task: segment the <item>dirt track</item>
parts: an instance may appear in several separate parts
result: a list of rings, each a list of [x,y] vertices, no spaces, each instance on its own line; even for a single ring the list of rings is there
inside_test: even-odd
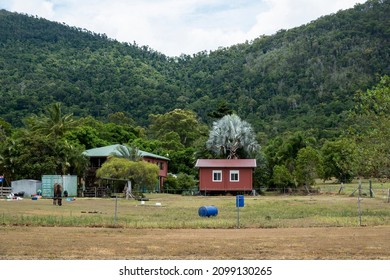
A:
[[[360,259],[364,260],[379,259],[390,259],[390,227],[385,225],[380,227],[328,228],[238,229],[127,229],[51,227],[0,227],[0,259],[90,259],[94,260],[109,259],[177,259],[181,260],[196,259],[210,259],[214,260],[235,259],[301,260],[308,259]]]

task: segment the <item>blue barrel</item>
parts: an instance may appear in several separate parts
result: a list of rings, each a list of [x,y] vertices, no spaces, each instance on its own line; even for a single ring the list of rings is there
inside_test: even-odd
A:
[[[204,217],[217,216],[218,214],[218,210],[216,206],[203,206],[199,208],[198,213],[200,217]]]

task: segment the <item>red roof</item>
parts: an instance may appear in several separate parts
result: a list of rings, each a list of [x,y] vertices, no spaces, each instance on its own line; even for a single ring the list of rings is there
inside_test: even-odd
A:
[[[243,167],[252,168],[256,167],[256,160],[254,159],[198,159],[196,163],[195,167]]]

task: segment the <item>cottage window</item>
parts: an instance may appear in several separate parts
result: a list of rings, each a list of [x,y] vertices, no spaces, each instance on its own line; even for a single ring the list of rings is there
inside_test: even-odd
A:
[[[213,170],[213,180],[211,181],[216,182],[221,182],[222,180],[222,171],[220,170]]]
[[[233,182],[239,182],[239,170],[231,170],[230,173],[230,181]]]

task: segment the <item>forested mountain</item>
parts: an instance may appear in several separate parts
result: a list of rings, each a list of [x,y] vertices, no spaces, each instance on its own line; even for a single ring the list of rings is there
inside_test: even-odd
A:
[[[390,73],[390,1],[370,1],[352,9],[321,18],[306,25],[286,31],[282,30],[273,36],[263,36],[252,42],[217,51],[207,55],[199,55],[191,60],[189,79],[193,93],[190,107],[199,112],[216,99],[226,99],[242,118],[246,118],[259,130],[274,134],[293,129],[317,129],[325,136],[340,125],[344,113],[352,107],[352,98],[357,90],[364,90],[377,82],[378,77]],[[206,91],[207,95],[201,95]]]
[[[353,8],[320,18],[308,24],[289,30],[282,30],[271,36],[261,36],[253,41],[213,51],[175,57],[168,57],[146,46],[118,42],[100,34],[35,17],[0,10],[0,117],[16,126],[21,125],[24,118],[32,113],[41,113],[52,103],[61,102],[65,113],[72,113],[76,116],[91,116],[104,121],[112,113],[123,112],[141,126],[149,125],[149,114],[162,114],[177,108],[193,110],[203,123],[210,124],[214,119],[210,115],[224,105],[252,124],[255,131],[266,133],[270,138],[284,131],[311,130],[317,138],[332,138],[342,129],[343,117],[354,105],[353,97],[357,90],[363,91],[377,83],[382,75],[390,74],[390,0],[371,0]]]

